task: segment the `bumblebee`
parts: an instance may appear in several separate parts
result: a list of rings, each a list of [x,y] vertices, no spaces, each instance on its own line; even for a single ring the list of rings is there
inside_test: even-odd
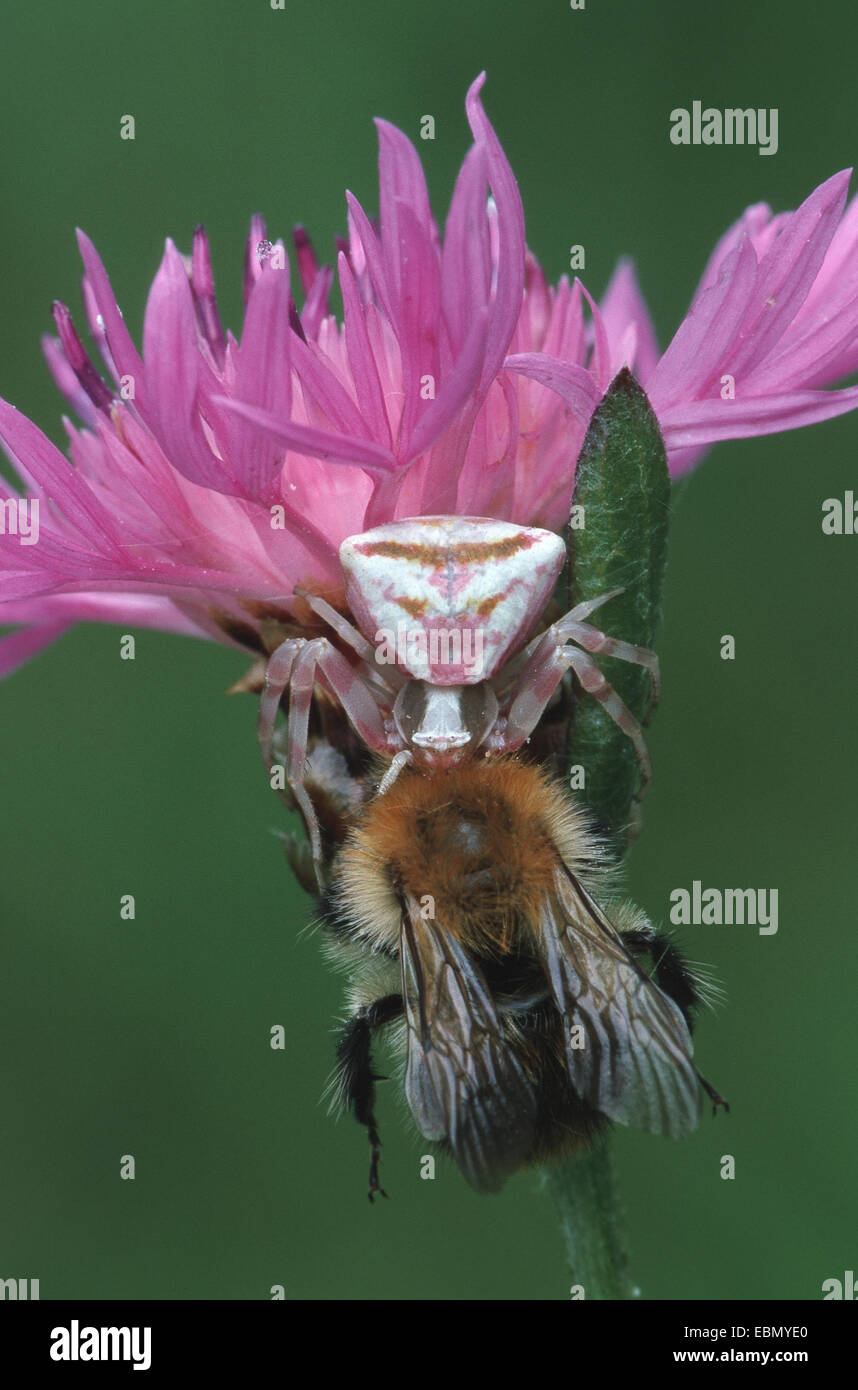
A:
[[[349,973],[350,1016],[340,1035],[336,1079],[339,1098],[368,1130],[371,1149],[369,1196],[381,1191],[378,1169],[380,1142],[374,1111],[376,1077],[371,1052],[374,1036],[385,1031],[405,1058],[405,1094],[419,1132],[450,1154],[477,1191],[498,1191],[508,1176],[523,1166],[555,1161],[588,1145],[611,1120],[682,1138],[698,1124],[702,1086],[718,1099],[692,1065],[691,1010],[701,999],[701,986],[672,944],[656,934],[646,917],[626,902],[607,910],[599,904],[611,898],[611,873],[582,813],[540,767],[516,759],[466,766],[441,774],[404,773],[386,795],[367,802],[337,854],[320,914],[329,956]]]

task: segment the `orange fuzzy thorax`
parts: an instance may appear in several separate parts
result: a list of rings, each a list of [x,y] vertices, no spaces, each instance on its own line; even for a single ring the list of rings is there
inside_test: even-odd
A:
[[[404,772],[385,795],[372,801],[344,847],[338,866],[338,891],[356,930],[391,948],[397,948],[403,900],[408,895],[424,905],[442,929],[481,954],[503,955],[518,948],[522,934],[535,933],[540,904],[550,891],[559,860],[591,879],[598,868],[599,852],[582,814],[538,767],[513,759],[465,764],[438,775]]]

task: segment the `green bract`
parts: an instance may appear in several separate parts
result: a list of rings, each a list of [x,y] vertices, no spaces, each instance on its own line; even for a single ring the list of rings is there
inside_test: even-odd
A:
[[[570,525],[566,534],[568,550],[568,607],[620,587],[625,591],[599,609],[590,620],[614,637],[640,646],[653,647],[659,626],[666,559],[670,486],[665,449],[658,423],[645,394],[626,367],[614,379],[592,418],[579,459],[573,503],[573,519],[583,517],[583,527]],[[585,786],[578,792],[619,856],[627,846],[634,805],[642,781],[632,742],[609,718],[597,702],[578,692],[569,751],[569,765],[585,768]],[[651,706],[651,679],[648,671],[614,658],[598,658],[607,679],[640,723],[646,720]]]

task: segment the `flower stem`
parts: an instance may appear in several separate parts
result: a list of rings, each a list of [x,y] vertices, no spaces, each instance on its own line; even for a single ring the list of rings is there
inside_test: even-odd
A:
[[[639,1294],[629,1275],[623,1215],[620,1205],[609,1136],[605,1136],[584,1154],[567,1159],[564,1163],[546,1172],[547,1185],[558,1210],[573,1284],[583,1289],[583,1296],[589,1300],[628,1300]]]

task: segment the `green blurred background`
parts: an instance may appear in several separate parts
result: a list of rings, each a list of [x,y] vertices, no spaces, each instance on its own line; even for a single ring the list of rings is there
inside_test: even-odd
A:
[[[2,823],[0,1014],[0,1277],[40,1277],[42,1298],[263,1299],[280,1283],[290,1299],[565,1299],[569,1284],[553,1213],[534,1173],[518,1176],[499,1197],[476,1197],[448,1165],[430,1183],[417,1177],[423,1143],[404,1122],[393,1084],[383,1088],[384,1181],[393,1199],[372,1209],[365,1199],[365,1138],[351,1120],[331,1121],[320,1098],[331,1064],[342,983],[327,970],[272,831],[287,821],[260,768],[251,698],[222,693],[245,669],[237,652],[163,635],[139,632],[135,662],[119,660],[119,628],[80,628],[0,688]],[[418,143],[439,217],[469,140],[462,103],[469,81],[486,67],[485,103],[522,186],[530,245],[555,280],[574,242],[586,246],[586,285],[601,293],[619,254],[633,254],[664,345],[675,330],[716,236],[751,201],[788,209],[858,152],[852,17],[846,3],[725,0],[704,10],[675,0],[633,6],[594,0],[577,13],[564,0],[341,3],[271,10],[268,0],[58,4],[6,7],[0,92],[2,392],[61,442],[60,407],[38,348],[53,296],[80,310],[75,224],[95,238],[135,335],[166,234],[187,251],[196,222],[208,226],[225,323],[240,328],[240,262],[249,215],[261,210],[274,237],[302,220],[326,257],[343,224],[346,186],[376,211],[374,115],[390,118],[416,139],[421,114],[436,116],[436,141]],[[629,892],[663,921],[673,887],[777,887],[781,927],[774,938],[740,926],[686,928],[688,953],[714,967],[729,1001],[699,1026],[698,1061],[733,1107],[682,1145],[622,1130],[615,1144],[638,1281],[646,1298],[819,1298],[822,1280],[856,1267],[855,963],[856,538],[822,536],[820,502],[857,485],[858,418],[848,417],[799,433],[719,446],[676,496],[662,644],[665,695],[649,740],[657,771],[642,838],[629,861]],[[747,148],[677,148],[668,143],[669,111],[693,102],[780,109],[780,150],[771,158]],[[136,921],[119,920],[121,894],[136,895]],[[736,635],[737,660],[719,659],[721,634]],[[136,1181],[119,1180],[120,1155],[136,1156]],[[136,141],[119,140],[122,115],[136,116]],[[269,1049],[269,1028],[286,1027],[286,1051]],[[736,1156],[736,1181],[718,1176],[723,1153]]]

